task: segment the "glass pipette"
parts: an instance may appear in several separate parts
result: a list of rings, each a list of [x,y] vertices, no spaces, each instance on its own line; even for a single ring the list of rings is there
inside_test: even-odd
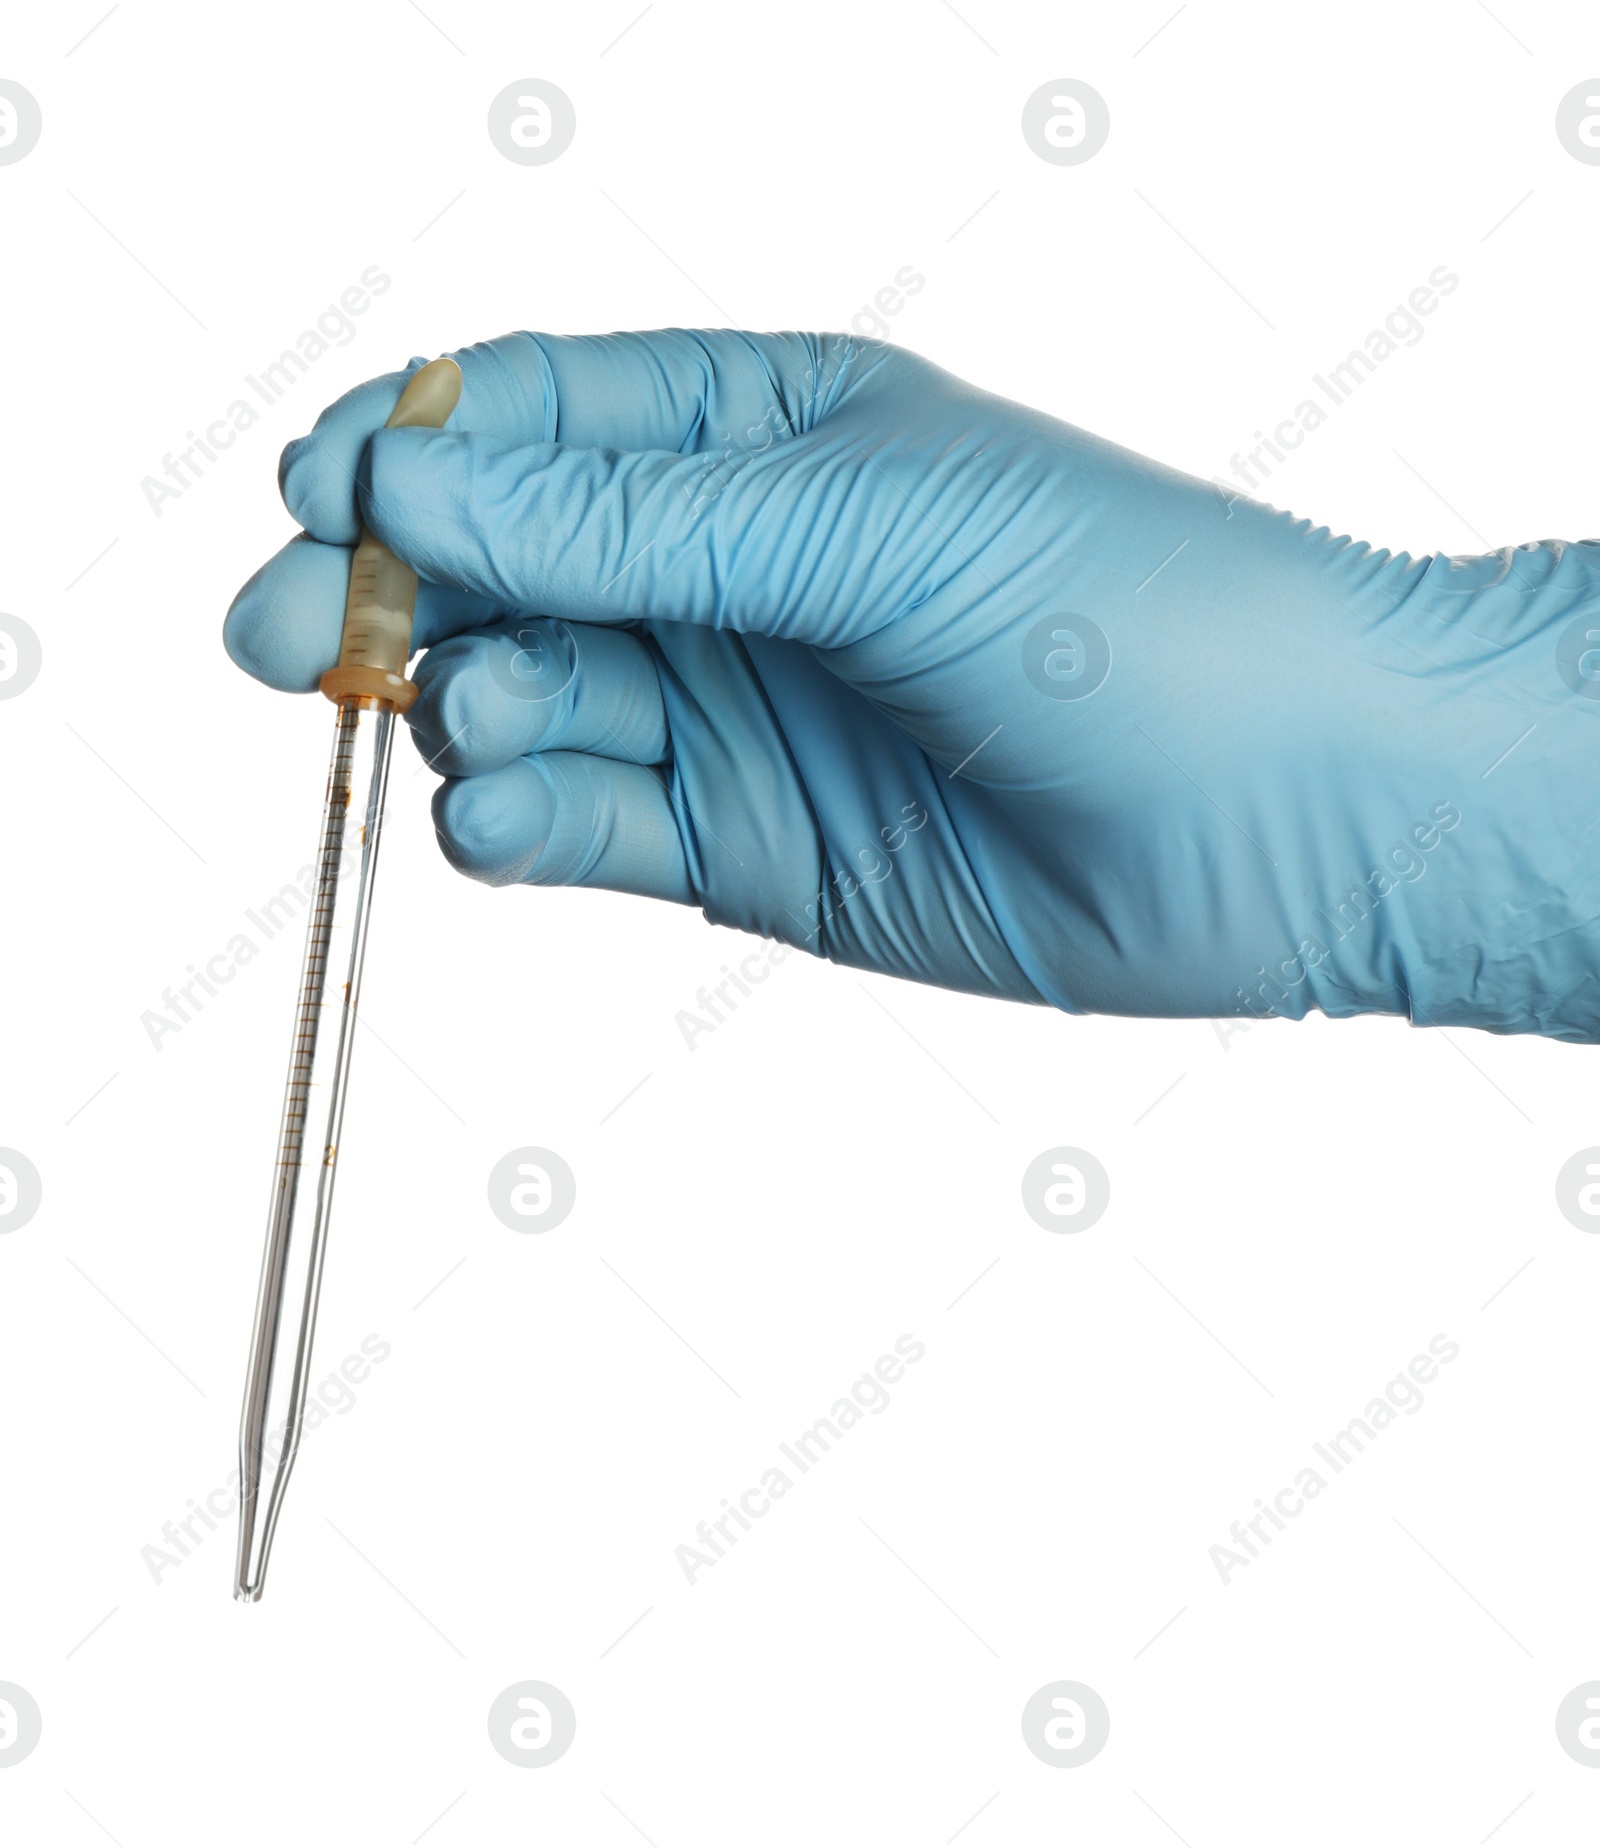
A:
[[[311,1353],[395,720],[417,695],[406,675],[417,584],[416,575],[363,527],[352,561],[339,662],[321,680],[321,690],[338,708],[281,1125],[240,1432],[240,1512],[235,1597],[248,1603],[260,1599],[274,1533],[300,1439],[310,1377]],[[421,368],[407,383],[387,426],[442,427],[458,402],[462,376],[454,361],[442,357]]]

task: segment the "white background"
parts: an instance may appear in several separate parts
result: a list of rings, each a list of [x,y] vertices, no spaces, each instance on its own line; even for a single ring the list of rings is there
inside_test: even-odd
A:
[[[288,930],[157,1052],[140,1018],[310,857],[331,720],[324,701],[273,696],[233,670],[217,639],[231,593],[291,531],[273,485],[278,448],[360,378],[510,328],[840,327],[907,263],[927,278],[889,332],[959,374],[1204,477],[1216,473],[1443,262],[1462,286],[1263,490],[1276,504],[1413,554],[1593,534],[1597,169],[1557,143],[1556,102],[1600,68],[1600,21],[1574,4],[1230,5],[1146,6],[657,4],[352,6],[77,5],[14,12],[0,71],[40,99],[42,141],[0,176],[6,270],[0,603],[43,637],[39,682],[0,710],[7,876],[0,1138],[38,1165],[44,1206],[0,1245],[0,1675],[38,1700],[43,1743],[0,1777],[0,1830],[10,1842],[416,1842],[963,1842],[1095,1841],[1557,1843],[1592,1827],[1600,1780],[1559,1750],[1555,1706],[1600,1669],[1593,1536],[1599,1246],[1556,1210],[1557,1168],[1597,1140],[1592,1052],[1382,1020],[1251,1027],[1068,1018],[837,971],[797,956],[691,1052],[673,1020],[743,943],[685,911],[598,893],[476,888],[443,866],[409,742],[396,763],[358,1055],[318,1339],[323,1374],[375,1333],[393,1352],[302,1450],[262,1604],[233,1603],[231,1519],[156,1581],[141,1551],[229,1477],[300,944]],[[206,476],[156,518],[139,482],[375,262],[393,287]],[[691,1588],[673,1554],[906,1332],[928,1348],[893,1395]],[[1441,1332],[1461,1355],[1260,1559],[1224,1586],[1207,1554]],[[577,1210],[545,1236],[508,1232],[487,1207],[489,1168],[522,1143],[557,1149],[578,1175]],[[1023,1168],[1058,1143],[1092,1149],[1112,1176],[1111,1210],[1076,1237],[1041,1231],[1021,1208]],[[484,130],[489,99],[524,76],[559,83],[577,107],[576,142],[549,167],[511,165]],[[1022,1704],[1053,1679],[1088,1682],[1111,1709],[1110,1744],[1081,1770],[1048,1768],[1023,1746]],[[1093,83],[1111,106],[1110,142],[1084,167],[1047,166],[1022,141],[1023,100],[1063,75]],[[577,1743],[549,1769],[514,1768],[490,1747],[489,1702],[520,1679],[554,1682],[576,1706]]]

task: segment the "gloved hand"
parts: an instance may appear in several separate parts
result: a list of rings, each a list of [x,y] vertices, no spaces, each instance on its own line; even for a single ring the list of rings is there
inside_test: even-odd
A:
[[[1409,1013],[1414,1020],[1600,1039],[1600,544],[1543,542],[1474,558],[1392,556],[1157,465],[1049,417],[974,389],[903,350],[839,336],[669,332],[584,338],[513,335],[464,350],[460,408],[447,431],[381,430],[406,375],[388,374],[345,395],[282,458],[283,497],[305,530],[244,586],[228,615],[225,643],[235,662],[275,687],[307,692],[335,658],[357,518],[420,573],[414,739],[444,780],[433,811],[447,858],[487,883],[584,884],[701,905],[706,917],[869,970],[1076,1011],[1183,1016]]]

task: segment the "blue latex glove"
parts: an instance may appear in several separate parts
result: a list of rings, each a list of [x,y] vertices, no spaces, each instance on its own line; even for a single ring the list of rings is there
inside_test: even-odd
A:
[[[1182,1016],[1409,1013],[1414,1020],[1600,1039],[1600,544],[1546,541],[1475,558],[1393,556],[1174,472],[1053,419],[969,387],[905,351],[845,337],[676,331],[576,339],[517,334],[460,352],[465,391],[450,430],[380,430],[406,375],[393,373],[350,392],[284,453],[282,492],[304,531],[243,588],[229,613],[225,642],[235,662],[275,687],[307,691],[334,660],[357,516],[420,574],[415,742],[444,777],[433,811],[447,858],[481,881],[598,886],[701,905],[708,918],[869,970],[1076,1011]]]

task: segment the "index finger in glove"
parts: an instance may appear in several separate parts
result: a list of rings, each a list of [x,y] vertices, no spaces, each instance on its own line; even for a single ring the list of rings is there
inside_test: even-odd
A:
[[[733,443],[741,447],[810,428],[851,377],[862,343],[837,335],[674,329],[575,337],[520,332],[470,346],[453,354],[463,373],[462,397],[449,427],[516,444],[551,442],[617,450],[660,450],[685,454]],[[288,444],[280,461],[279,486],[290,513],[309,534],[328,544],[354,545],[360,528],[356,481],[365,444],[391,413],[405,382],[424,361],[415,358],[408,368],[357,385],[322,413],[310,434]]]

